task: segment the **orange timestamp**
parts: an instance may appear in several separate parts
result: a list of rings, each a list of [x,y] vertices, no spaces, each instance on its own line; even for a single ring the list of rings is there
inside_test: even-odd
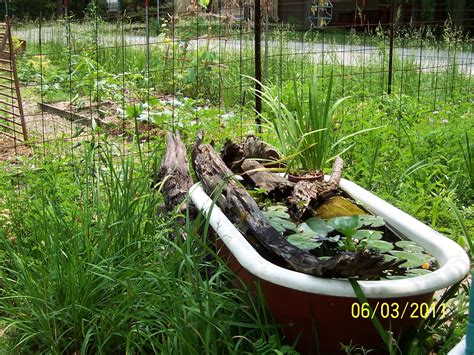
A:
[[[363,319],[374,318],[376,314],[378,316],[376,317],[397,319],[407,317],[424,319],[441,315],[443,318],[446,313],[446,307],[445,303],[437,304],[436,302],[430,303],[407,302],[403,306],[396,302],[388,303],[390,302],[377,302],[373,308],[367,303],[360,303],[354,302],[351,307],[351,316],[354,318],[365,318]]]

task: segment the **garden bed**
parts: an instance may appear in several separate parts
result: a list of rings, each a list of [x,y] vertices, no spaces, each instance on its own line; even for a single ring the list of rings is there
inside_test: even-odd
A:
[[[89,127],[95,125],[103,129],[112,136],[121,137],[126,137],[130,139],[138,134],[143,137],[156,136],[163,136],[162,130],[152,123],[140,121],[135,122],[131,119],[121,118],[119,114],[120,106],[112,102],[106,102],[78,105],[71,104],[70,102],[57,102],[55,103],[39,103],[40,107],[45,111],[62,117],[76,124],[80,124]]]

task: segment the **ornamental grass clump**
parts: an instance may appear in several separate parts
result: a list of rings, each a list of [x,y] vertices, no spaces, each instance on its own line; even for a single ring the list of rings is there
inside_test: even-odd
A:
[[[307,99],[298,94],[296,82],[292,85],[296,109],[292,110],[284,103],[279,95],[275,95],[270,87],[262,84],[262,90],[257,92],[267,106],[269,113],[261,115],[265,123],[274,130],[277,136],[281,152],[287,161],[288,169],[300,169],[306,171],[322,171],[328,162],[348,150],[350,146],[334,154],[336,148],[348,139],[356,135],[375,129],[369,128],[347,135],[333,142],[334,116],[336,111],[342,103],[350,97],[344,97],[333,102],[333,74],[331,71],[327,91],[325,95],[319,90],[317,78],[315,74],[308,88],[308,95]]]

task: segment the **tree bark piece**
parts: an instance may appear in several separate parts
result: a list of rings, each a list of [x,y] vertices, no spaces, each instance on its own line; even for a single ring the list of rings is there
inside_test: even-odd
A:
[[[277,200],[287,199],[291,194],[295,186],[295,184],[277,174],[265,170],[264,166],[254,160],[245,159],[242,164],[241,167],[243,171],[243,177],[249,179],[257,187],[266,191],[268,195]]]
[[[183,202],[185,201],[186,195],[193,184],[189,168],[188,160],[186,156],[186,148],[180,138],[179,133],[175,135],[169,132],[166,134],[167,148],[165,155],[161,163],[160,169],[157,178],[162,184],[161,190],[164,196],[166,210],[170,211],[179,206],[182,213],[185,212],[186,206]]]
[[[343,169],[343,161],[340,157],[336,157],[333,167],[331,178],[327,181],[299,181],[296,185],[289,200],[289,212],[297,219],[301,219],[305,216],[311,216],[320,203],[325,201],[337,193]]]
[[[273,228],[256,203],[246,190],[232,178],[233,172],[227,167],[211,145],[203,144],[199,139],[193,147],[192,156],[192,164],[197,176],[201,181],[206,192],[211,196],[217,191],[221,194],[217,201],[218,205],[233,223],[245,234],[249,233],[256,238],[265,249],[277,256],[287,264],[291,269],[311,275],[329,277],[347,277],[358,276],[369,279],[374,277],[378,277],[383,270],[393,267],[397,262],[385,262],[382,255],[375,255],[366,251],[355,253],[344,253],[327,260],[320,260],[308,252],[295,247]]]
[[[245,159],[259,159],[263,161],[267,161],[265,164],[266,167],[271,167],[278,166],[278,163],[272,164],[268,164],[268,162],[280,160],[280,155],[272,146],[260,140],[255,135],[249,135],[240,145],[227,140],[221,152],[221,156],[226,165],[235,173],[242,173],[241,165]]]

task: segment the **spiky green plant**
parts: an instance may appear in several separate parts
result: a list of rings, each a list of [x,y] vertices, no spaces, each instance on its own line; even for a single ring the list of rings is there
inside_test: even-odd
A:
[[[271,88],[262,84],[262,90],[257,93],[268,107],[269,113],[261,115],[264,122],[274,130],[278,138],[281,151],[288,161],[288,169],[294,168],[309,171],[319,171],[324,169],[327,163],[351,147],[347,147],[333,156],[335,150],[341,143],[354,136],[375,129],[371,128],[358,131],[333,142],[333,118],[337,109],[348,97],[341,98],[332,103],[333,83],[333,73],[331,73],[326,94],[323,96],[319,91],[317,78],[315,74],[308,88],[308,101],[306,105],[304,98],[298,92],[296,82],[293,87],[296,106],[296,110],[291,110],[281,99],[278,95],[274,95]]]

